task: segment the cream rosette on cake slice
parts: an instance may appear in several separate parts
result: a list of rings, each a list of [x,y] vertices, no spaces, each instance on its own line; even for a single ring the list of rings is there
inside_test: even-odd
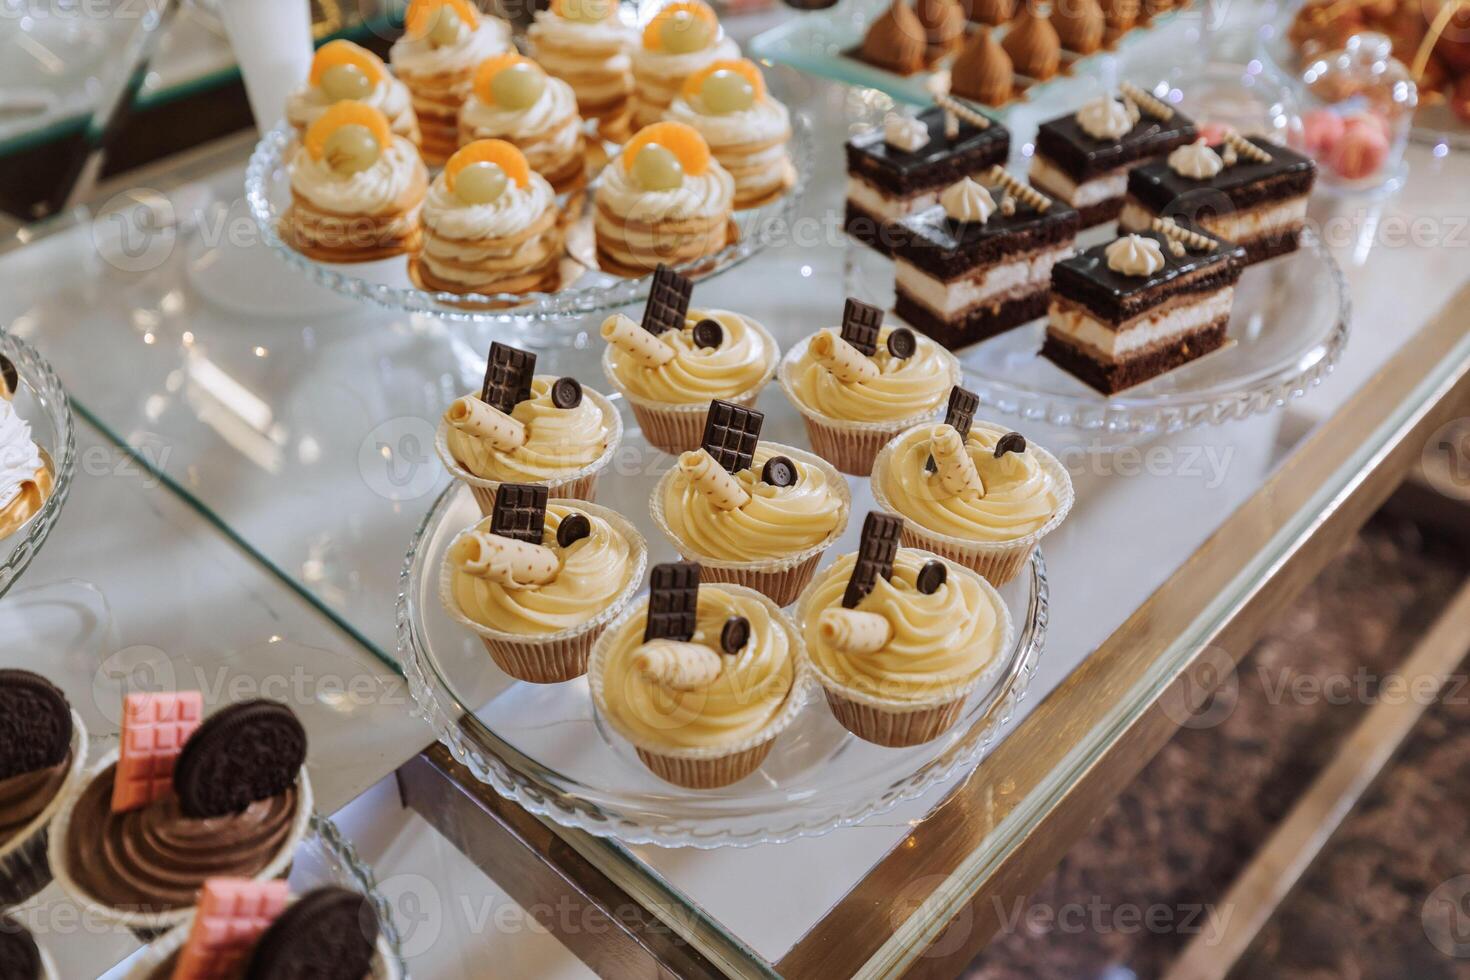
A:
[[[713,10],[700,0],[680,0],[662,8],[647,24],[633,53],[633,70],[635,85],[633,100],[633,126],[641,128],[661,119],[689,77],[715,61],[739,59],[741,53],[734,41],[726,37]]]
[[[280,231],[287,243],[309,257],[326,262],[361,262],[393,257],[418,248],[421,235],[420,217],[428,183],[427,171],[414,144],[391,133],[387,120],[380,111],[360,102],[346,101],[333,104],[308,129],[288,168],[292,202],[283,216]]]
[[[580,116],[598,120],[601,136],[621,143],[629,134],[633,82],[631,53],[638,39],[634,31],[619,21],[617,0],[554,0],[548,9],[537,12],[527,35],[531,56],[551,75],[568,83],[575,94]]]
[[[410,258],[410,277],[423,288],[438,291],[489,294],[555,290],[560,285],[560,265],[564,250],[564,229],[551,185],[539,174],[532,171],[522,153],[508,142],[481,139],[457,151],[430,187],[423,212],[424,238],[422,251]]]
[[[735,190],[733,178],[711,156],[708,145],[696,130],[682,123],[662,122],[641,129],[624,148],[622,154],[601,172],[595,194],[594,225],[599,267],[606,273],[640,278],[661,264],[683,265],[718,253],[738,234],[732,220]]]
[[[0,468],[0,540],[15,534],[42,509],[54,490],[54,464],[34,440],[29,423],[16,411],[11,399],[13,395],[0,384]]]
[[[533,170],[545,177],[559,195],[585,186],[587,175],[585,139],[574,93],[567,82],[549,75],[535,62],[513,52],[486,60],[476,71],[474,89],[460,112],[460,142],[491,138],[506,140],[521,149]]]
[[[752,61],[742,60],[716,61],[690,77],[666,114],[666,119],[690,125],[704,137],[716,159],[735,181],[735,207],[739,209],[757,207],[778,197],[794,183],[796,175],[787,146],[792,134],[788,109],[769,95],[759,69]]]
[[[386,66],[373,52],[344,39],[336,39],[322,46],[313,57],[308,83],[289,97],[286,109],[287,121],[301,134],[331,106],[342,101],[357,101],[377,109],[388,119],[391,131],[417,144],[422,140],[408,87],[390,74]]]
[[[394,43],[388,55],[395,72],[410,90],[414,109],[420,124],[424,159],[432,165],[443,164],[459,145],[458,119],[460,109],[471,93],[476,68],[489,58],[512,50],[510,26],[505,21],[481,14],[471,0],[412,0],[406,13],[405,34]]]

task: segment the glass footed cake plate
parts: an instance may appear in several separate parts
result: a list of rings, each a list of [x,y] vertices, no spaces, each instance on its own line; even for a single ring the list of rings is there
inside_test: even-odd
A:
[[[441,740],[477,778],[525,808],[558,823],[634,844],[705,848],[782,842],[862,822],[973,768],[1011,719],[1031,680],[1044,643],[1049,609],[1045,561],[1038,550],[1027,572],[1000,591],[1014,623],[1014,640],[993,687],[974,692],[960,721],[940,739],[911,749],[885,749],[850,736],[832,717],[818,689],[807,690],[804,709],[757,772],[730,787],[694,791],[663,782],[642,766],[631,746],[611,732],[595,712],[585,677],[561,684],[539,685],[515,681],[495,667],[477,636],[451,620],[440,606],[437,575],[452,536],[481,517],[469,491],[455,484],[440,496],[414,536],[402,573],[397,615],[401,658],[416,703]],[[673,458],[653,453],[660,463],[602,477],[598,502],[632,519],[648,539],[651,563],[677,559],[672,548],[655,530],[647,506],[656,480]],[[855,548],[862,515],[873,506],[866,479],[853,481],[853,521],[827,553],[823,565]]]
[[[628,280],[596,269],[591,220],[595,175],[580,214],[568,230],[562,289],[552,292],[465,294],[426,291],[411,283],[405,256],[373,262],[344,264],[319,262],[296,251],[283,241],[277,229],[291,198],[286,163],[298,140],[284,121],[260,140],[247,165],[245,185],[247,202],[264,242],[289,265],[319,285],[350,298],[368,301],[392,310],[426,314],[452,321],[523,320],[554,320],[603,313],[641,301],[648,295],[651,276]],[[814,146],[811,123],[802,113],[792,111],[790,152],[797,176],[794,184],[779,198],[760,207],[734,212],[737,239],[714,255],[675,267],[697,280],[718,276],[760,252],[786,229],[806,189],[813,168]],[[618,147],[612,146],[608,157],[615,160]]]
[[[1204,424],[1243,418],[1278,408],[1321,382],[1331,372],[1346,345],[1350,315],[1348,293],[1341,272],[1313,232],[1306,229],[1299,251],[1246,268],[1236,288],[1225,347],[1114,396],[1100,393],[1038,354],[1045,336],[1046,319],[998,335],[959,354],[969,387],[980,395],[981,404],[1000,412],[1059,427],[1139,435],[1173,432]]]
[[[32,437],[53,469],[54,484],[52,493],[39,512],[12,534],[0,540],[0,597],[7,593],[35,558],[56,523],[70,490],[76,463],[76,450],[73,420],[67,396],[51,366],[30,346],[12,334],[0,332],[0,356],[14,366],[19,382],[13,398],[14,408],[30,426]]]

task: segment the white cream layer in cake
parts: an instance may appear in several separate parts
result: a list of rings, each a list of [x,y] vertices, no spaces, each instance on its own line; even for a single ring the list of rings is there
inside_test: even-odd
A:
[[[1068,304],[1064,305],[1053,299],[1049,312],[1049,332],[1104,359],[1121,360],[1160,345],[1170,343],[1202,329],[1229,315],[1234,286],[1227,286],[1189,302],[1165,306],[1143,313],[1116,329],[1097,320],[1079,306]]]
[[[1200,219],[1199,226],[1212,234],[1231,242],[1247,242],[1259,238],[1292,231],[1301,227],[1305,220],[1307,211],[1307,196],[1303,195],[1224,215]],[[1119,219],[1120,229],[1124,231],[1148,230],[1155,215],[1131,197],[1125,204]]]
[[[1128,175],[1133,166],[1126,166],[1080,183],[1071,178],[1046,157],[1039,155],[1033,158],[1028,180],[1034,187],[1079,209],[1124,196],[1127,188]]]
[[[1039,288],[1049,288],[1052,266],[1073,253],[1069,243],[1033,252],[1014,255],[950,281],[939,280],[899,257],[895,262],[897,289],[941,317],[951,318],[967,310],[997,299],[1030,294]]]
[[[937,204],[942,189],[920,193],[907,197],[897,197],[889,195],[858,177],[849,175],[846,199],[871,216],[886,221],[897,221],[911,214]]]

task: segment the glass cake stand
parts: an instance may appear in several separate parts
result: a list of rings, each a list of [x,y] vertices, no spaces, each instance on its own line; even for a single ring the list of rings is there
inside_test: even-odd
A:
[[[450,539],[481,516],[468,490],[455,485],[440,496],[415,535],[401,575],[397,615],[401,659],[417,706],[446,746],[480,780],[527,809],[563,825],[634,844],[704,848],[783,842],[862,822],[970,770],[995,742],[1027,690],[1044,644],[1048,615],[1046,563],[1038,550],[1027,573],[1001,590],[1015,626],[1015,638],[993,687],[973,694],[960,721],[940,739],[911,749],[884,749],[851,736],[832,718],[819,691],[807,690],[805,707],[758,772],[730,787],[694,791],[664,783],[642,767],[630,745],[609,732],[594,710],[585,678],[552,686],[518,682],[496,669],[477,637],[449,619],[439,603],[436,580]],[[651,563],[675,558],[648,518],[648,498],[659,473],[647,472],[602,481],[598,502],[636,520],[649,541]],[[828,551],[828,559],[854,549],[861,520],[851,520],[847,532]],[[863,515],[873,504],[864,479],[853,485],[853,515]]]
[[[14,407],[31,428],[31,435],[54,469],[54,489],[39,512],[13,534],[0,541],[0,597],[8,592],[37,555],[58,519],[70,490],[76,463],[76,449],[72,415],[67,396],[50,364],[25,342],[10,333],[0,333],[0,355],[14,365],[19,381],[13,400]]]
[[[568,229],[567,256],[563,263],[563,288],[551,293],[542,292],[463,295],[422,290],[410,282],[405,257],[357,264],[322,263],[298,252],[284,243],[277,229],[291,196],[285,160],[297,141],[291,128],[283,122],[261,139],[246,168],[246,200],[265,243],[285,262],[317,284],[342,295],[398,311],[428,314],[451,321],[553,321],[608,312],[646,299],[652,277],[627,279],[599,271],[595,266],[591,211],[596,176],[586,197],[583,215]],[[739,232],[736,240],[714,255],[677,267],[697,280],[717,276],[741,264],[786,234],[813,170],[814,146],[811,123],[803,114],[793,112],[790,151],[798,178],[783,196],[761,207],[735,212],[733,222]],[[582,330],[573,323],[567,329]]]
[[[1246,268],[1236,288],[1225,347],[1117,395],[1103,395],[1039,355],[1047,326],[1044,319],[987,340],[960,355],[969,386],[979,394],[982,404],[1000,412],[1060,427],[1140,436],[1178,431],[1207,423],[1219,423],[1277,409],[1321,382],[1334,368],[1347,342],[1351,306],[1342,273],[1309,228],[1297,252]]]

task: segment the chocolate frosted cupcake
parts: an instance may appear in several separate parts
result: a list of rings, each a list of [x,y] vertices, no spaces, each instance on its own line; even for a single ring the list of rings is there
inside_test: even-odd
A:
[[[7,980],[56,980],[59,976],[54,963],[46,951],[42,949],[23,924],[8,916],[0,916],[0,976]]]
[[[718,401],[711,403],[701,449],[682,454],[677,465],[660,480],[651,504],[652,518],[684,558],[701,563],[705,582],[730,582],[756,589],[782,607],[792,602],[808,582],[825,550],[846,528],[851,497],[845,479],[825,461],[800,449],[759,441],[763,413]]]
[[[320,887],[296,898],[290,898],[286,881],[254,881],[247,879],[213,878],[204,883],[197,912],[185,923],[147,947],[128,975],[128,980],[173,980],[178,977],[238,977],[244,980],[309,977],[313,980],[396,980],[403,974],[370,901],[362,894],[336,886]]]
[[[533,374],[537,355],[498,343],[491,344],[482,392],[463,396],[450,405],[437,429],[436,450],[453,477],[470,487],[483,514],[492,514],[496,490],[503,482],[526,483],[547,487],[549,497],[595,500],[597,478],[612,458],[622,438],[622,416],[605,396],[584,387],[575,378]]]
[[[50,859],[57,878],[75,902],[100,921],[116,922],[143,934],[157,934],[186,920],[206,879],[223,876],[268,880],[284,875],[309,824],[312,807],[311,785],[305,769],[306,736],[294,713],[284,705],[262,699],[228,706],[202,722],[202,698],[198,692],[127,695],[120,749],[105,756],[57,816],[50,844]]]
[[[80,718],[71,708],[64,694],[46,679],[27,670],[0,670],[0,906],[18,905],[49,884],[52,875],[47,858],[48,828],[68,797],[80,783],[85,767],[88,735]]]

